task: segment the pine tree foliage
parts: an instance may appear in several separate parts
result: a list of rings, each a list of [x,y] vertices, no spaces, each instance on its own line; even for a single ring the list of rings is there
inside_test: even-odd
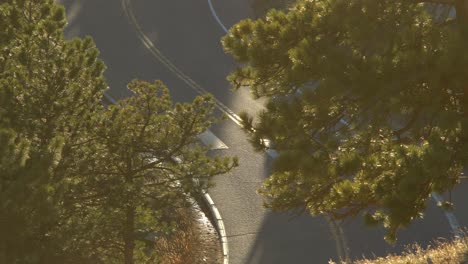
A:
[[[242,65],[228,77],[234,87],[249,86],[254,97],[269,97],[266,109],[255,118],[244,115],[245,126],[251,134],[251,141],[259,149],[265,149],[266,138],[280,154],[274,162],[274,171],[259,191],[265,198],[266,206],[279,211],[294,209],[306,210],[314,215],[324,214],[338,220],[364,213],[367,222],[384,225],[388,230],[387,239],[394,240],[397,229],[409,225],[413,219],[423,217],[428,198],[432,192],[442,193],[452,189],[460,180],[460,175],[467,160],[468,146],[467,134],[468,88],[465,81],[468,74],[467,29],[468,1],[431,1],[431,8],[423,1],[351,0],[313,0],[297,2],[288,12],[271,10],[264,19],[240,21],[222,40],[226,52],[231,55]],[[450,9],[453,5],[457,15],[454,20],[430,14],[435,4]]]
[[[95,112],[102,108],[101,98],[106,86],[103,77],[104,64],[97,58],[98,52],[91,39],[65,41],[63,35],[63,28],[66,23],[64,9],[56,5],[50,0],[31,1],[7,0],[0,3],[0,105],[0,140],[3,144],[0,148],[0,213],[2,220],[0,227],[0,263],[53,263],[61,254],[62,243],[71,235],[62,233],[61,227],[64,216],[64,209],[61,205],[64,195],[67,191],[68,171],[74,165],[73,154],[84,139],[89,128],[89,121]]]
[[[66,24],[64,8],[55,4],[53,0],[0,0],[0,107],[0,263],[129,263],[142,262],[156,257],[150,244],[143,242],[148,235],[167,236],[177,227],[170,210],[179,206],[191,206],[190,201],[211,186],[211,178],[215,175],[227,172],[238,164],[234,158],[208,157],[206,148],[199,145],[196,136],[207,129],[216,119],[212,118],[213,101],[209,96],[196,98],[192,103],[172,104],[167,88],[159,81],[152,84],[136,81],[128,85],[136,96],[120,101],[116,106],[102,107],[102,97],[107,85],[103,77],[104,63],[97,58],[99,53],[91,38],[64,40],[63,29]]]
[[[159,80],[153,83],[134,81],[127,86],[134,92],[133,96],[109,107],[96,123],[95,130],[96,140],[85,151],[88,162],[79,171],[86,177],[70,195],[71,203],[77,205],[76,211],[80,212],[86,206],[85,213],[91,211],[93,216],[84,215],[84,221],[98,221],[97,226],[106,231],[104,236],[96,232],[94,237],[84,236],[82,242],[89,244],[91,251],[107,252],[108,257],[104,263],[142,263],[153,256],[140,255],[143,242],[136,240],[135,233],[164,235],[174,228],[175,223],[170,221],[170,212],[179,206],[191,206],[189,197],[199,197],[211,184],[211,177],[227,172],[237,165],[237,161],[231,158],[207,157],[207,148],[200,145],[197,136],[210,127],[215,120],[212,116],[214,102],[210,96],[198,97],[191,103],[172,103],[168,90]],[[78,204],[72,200],[83,201]]]

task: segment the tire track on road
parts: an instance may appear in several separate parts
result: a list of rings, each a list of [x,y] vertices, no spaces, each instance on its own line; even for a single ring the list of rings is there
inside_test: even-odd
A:
[[[220,18],[218,17],[217,13],[214,8],[212,2],[212,0],[208,0],[208,4],[210,8],[210,10],[213,16],[217,22],[221,27],[225,33],[228,33],[228,29],[226,27],[222,22]]]
[[[129,22],[133,26],[138,37],[155,58],[165,66],[191,88],[199,94],[202,95],[210,94],[207,90],[203,88],[176,66],[157,48],[149,38],[143,31],[141,27],[137,21],[131,5],[131,0],[122,0],[122,7]],[[241,118],[236,114],[227,106],[219,100],[213,96],[217,109],[223,113],[235,123],[242,127]]]

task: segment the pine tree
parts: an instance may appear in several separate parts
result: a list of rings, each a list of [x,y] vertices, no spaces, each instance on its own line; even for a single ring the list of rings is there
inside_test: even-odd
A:
[[[280,155],[274,162],[273,172],[259,191],[265,197],[267,207],[281,211],[293,209],[305,210],[314,215],[324,214],[336,219],[342,219],[362,213],[369,224],[383,224],[388,230],[387,239],[393,241],[397,230],[410,224],[413,219],[422,217],[426,207],[426,201],[432,192],[444,193],[459,183],[462,169],[467,160],[468,146],[468,87],[465,79],[468,74],[467,34],[468,30],[468,0],[409,1],[365,0],[317,0],[313,1],[298,1],[287,13],[271,10],[265,19],[240,21],[223,39],[224,49],[242,65],[228,77],[235,87],[249,86],[254,97],[268,97],[269,101],[264,111],[255,118],[244,114],[245,128],[251,133],[251,142],[259,149],[264,149],[266,140],[270,140]],[[442,14],[453,7],[457,11],[454,19]]]
[[[69,180],[67,171],[74,166],[73,154],[86,139],[92,117],[96,111],[100,111],[102,94],[106,87],[103,77],[104,64],[97,58],[98,52],[91,39],[66,41],[63,36],[63,28],[66,22],[63,7],[56,6],[52,0],[28,1],[12,1],[2,1],[0,8],[0,109],[0,140],[3,144],[0,151],[0,213],[2,220],[0,227],[0,255],[6,263],[53,263],[61,253],[62,243],[69,238],[61,230],[64,213],[62,202]]]
[[[87,166],[81,172],[88,176],[84,181],[87,191],[84,197],[82,189],[73,190],[70,199],[81,200],[81,203],[73,203],[79,206],[88,205],[86,210],[94,212],[92,218],[87,217],[84,221],[88,220],[106,232],[96,233],[95,237],[83,237],[84,241],[88,239],[92,250],[104,252],[111,246],[115,250],[107,251],[107,255],[114,257],[103,262],[132,263],[143,263],[148,256],[143,255],[144,242],[137,241],[137,234],[156,234],[163,235],[177,226],[170,217],[172,211],[179,206],[191,206],[190,197],[198,197],[211,185],[211,178],[215,175],[228,172],[238,163],[234,158],[208,158],[207,149],[199,144],[197,136],[208,128],[215,120],[212,116],[214,102],[210,96],[195,98],[192,103],[176,104],[172,103],[168,90],[159,80],[152,84],[141,81],[133,81],[127,86],[134,92],[133,96],[109,107],[96,124],[95,128],[96,140],[86,155],[88,159]]]
[[[213,102],[210,97],[198,97],[190,104],[173,104],[165,87],[159,82],[152,84],[136,81],[128,85],[136,95],[107,108],[102,107],[102,96],[107,86],[103,77],[104,65],[98,58],[98,52],[91,38],[64,40],[63,29],[66,23],[63,7],[58,6],[51,0],[5,0],[0,3],[0,115],[0,263],[132,263],[153,257],[146,255],[138,236],[152,234],[165,235],[178,226],[170,216],[170,211],[179,206],[190,206],[191,199],[199,197],[211,184],[210,180],[214,175],[227,172],[238,163],[233,158],[207,157],[207,149],[197,143],[196,136],[208,128],[215,120],[212,116]]]

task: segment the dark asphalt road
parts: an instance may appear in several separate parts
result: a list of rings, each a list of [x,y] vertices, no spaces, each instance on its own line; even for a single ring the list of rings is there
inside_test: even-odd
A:
[[[291,219],[288,215],[271,213],[262,208],[262,201],[255,191],[268,173],[271,161],[266,155],[254,152],[244,134],[236,124],[229,120],[215,126],[212,130],[230,149],[213,151],[217,154],[239,156],[241,165],[230,175],[216,177],[216,186],[210,192],[224,219],[230,248],[230,264],[247,263],[325,263],[330,259],[338,260],[335,242],[325,219],[306,216]],[[235,66],[234,62],[223,53],[219,40],[224,33],[211,14],[206,0],[183,1],[179,0],[133,0],[132,4],[139,24],[157,48],[188,76],[234,111],[248,110],[253,113],[261,109],[261,103],[252,100],[247,91],[231,92],[225,77]],[[106,77],[111,88],[110,94],[118,99],[127,96],[126,84],[133,78],[148,80],[161,79],[170,89],[175,101],[189,101],[198,94],[152,56],[138,38],[125,16],[119,0],[107,1],[84,0],[80,1],[63,0],[72,19],[67,30],[67,36],[92,36],[101,52],[101,57],[108,66]],[[399,242],[394,246],[387,245],[382,238],[382,229],[365,229],[359,219],[347,221],[343,225],[351,257],[369,256],[401,251],[404,244],[416,241],[424,245],[434,238],[452,236],[446,219],[441,211],[433,206],[431,201],[426,217],[400,233]],[[213,4],[224,24],[228,27],[240,19],[250,15],[249,0],[214,0]],[[463,208],[457,206],[456,215],[462,215],[461,224],[468,224],[468,216]],[[461,187],[454,195],[455,201],[461,201],[466,195]]]

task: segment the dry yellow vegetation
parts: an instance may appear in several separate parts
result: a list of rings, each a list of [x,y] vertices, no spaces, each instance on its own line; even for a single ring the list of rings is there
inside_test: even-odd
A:
[[[425,249],[417,245],[410,246],[405,252],[400,255],[396,255],[392,254],[387,256],[374,259],[364,259],[351,262],[354,264],[468,264],[468,238],[466,235],[465,237],[453,240],[454,241],[439,241]],[[329,264],[337,264],[331,261]],[[342,262],[342,264],[346,264],[350,262]]]

